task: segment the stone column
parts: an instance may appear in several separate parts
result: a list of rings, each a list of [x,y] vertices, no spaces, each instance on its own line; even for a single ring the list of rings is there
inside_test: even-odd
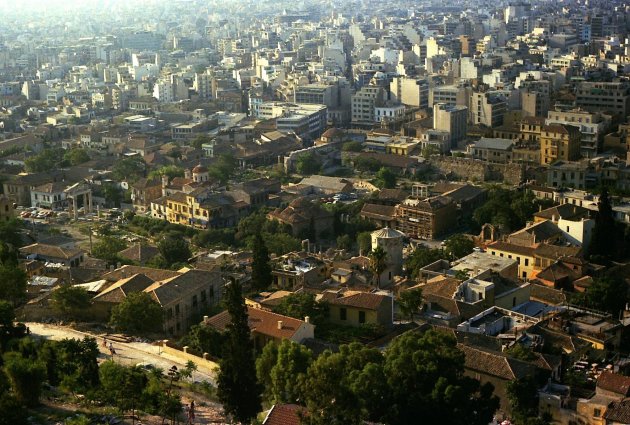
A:
[[[92,196],[91,190],[90,192],[87,192],[85,196],[87,197],[87,211],[88,213],[92,213],[93,209]]]
[[[72,196],[72,200],[73,210],[74,219],[77,220],[78,218],[78,205],[77,201],[76,196]]]

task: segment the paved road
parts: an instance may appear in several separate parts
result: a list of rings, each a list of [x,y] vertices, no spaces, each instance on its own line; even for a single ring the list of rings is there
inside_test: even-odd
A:
[[[126,343],[116,342],[112,342],[116,353],[114,356],[114,361],[127,365],[134,365],[141,362],[148,362],[166,371],[174,365],[180,368],[184,368],[186,363],[181,360],[167,354],[163,353],[159,347],[147,343],[135,342]],[[99,362],[111,359],[109,348],[103,347],[102,342],[102,337],[82,332],[63,326],[30,322],[26,323],[33,335],[56,340],[67,338],[81,339],[87,336],[92,336],[96,338],[99,343],[99,349],[101,353],[99,357]],[[192,379],[196,381],[208,381],[215,385],[216,373],[198,364],[199,370],[193,373]]]

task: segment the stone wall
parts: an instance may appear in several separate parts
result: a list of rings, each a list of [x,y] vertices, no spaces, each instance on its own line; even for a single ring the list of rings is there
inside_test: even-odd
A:
[[[432,166],[437,169],[440,174],[443,174],[452,179],[457,179],[465,181],[486,182],[506,182],[510,184],[518,184],[522,182],[524,177],[524,166],[520,164],[489,164],[479,160],[475,160],[467,158],[445,157],[432,157],[430,161]]]

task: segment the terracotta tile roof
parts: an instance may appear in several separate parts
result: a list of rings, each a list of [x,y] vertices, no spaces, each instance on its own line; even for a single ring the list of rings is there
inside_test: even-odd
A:
[[[533,235],[537,243],[543,242],[561,234],[562,234],[561,230],[553,223],[548,220],[544,220],[546,221],[539,222],[511,234],[510,238],[514,237],[518,237],[524,234]]]
[[[258,309],[248,306],[247,310],[249,318],[248,323],[251,331],[277,339],[292,339],[300,327],[307,325],[304,321],[290,317],[270,312],[266,310]],[[205,324],[214,328],[220,331],[224,331],[227,327],[231,320],[228,312],[224,311],[206,320]],[[280,320],[282,323],[282,329],[278,328]]]
[[[57,246],[36,243],[20,248],[19,251],[24,255],[37,255],[54,259],[54,258],[68,260],[81,255],[85,253],[85,251],[78,249],[68,249]]]
[[[128,278],[122,279],[112,285],[94,297],[95,300],[104,302],[121,303],[130,293],[141,292],[151,285],[154,281],[144,274],[136,274]]]
[[[180,272],[171,270],[159,269],[147,267],[126,265],[105,274],[102,278],[114,282],[134,275],[140,273],[146,275],[154,281],[164,280],[179,275]]]
[[[541,244],[535,248],[534,253],[535,256],[556,260],[565,257],[574,257],[580,254],[581,250],[581,247],[569,246],[570,247],[565,246],[545,244]]]
[[[347,291],[342,294],[337,292],[325,291],[323,295],[322,299],[332,304],[371,310],[378,310],[384,302],[391,302],[391,298],[385,295],[376,294],[367,292],[357,292]]]
[[[394,206],[382,205],[366,203],[363,207],[360,213],[361,216],[364,217],[382,220],[390,220],[394,218],[396,207]]]
[[[531,299],[553,305],[559,305],[565,303],[567,300],[566,295],[564,292],[538,284],[532,284],[530,287],[531,292],[530,293]]]
[[[603,417],[606,419],[606,423],[617,423],[626,424],[630,423],[630,400],[624,400],[616,402],[612,402],[608,407]]]
[[[465,367],[482,373],[502,379],[509,380],[519,379],[532,374],[535,370],[534,366],[512,358],[507,357],[501,353],[487,351],[475,348],[462,344],[457,344],[458,348],[465,353]]]
[[[496,242],[489,244],[488,247],[489,250],[495,249],[499,251],[507,252],[522,255],[529,256],[533,256],[534,252],[534,248],[518,245],[512,243],[500,241],[496,241]]]
[[[604,390],[608,391],[627,397],[630,393],[630,378],[619,374],[608,372],[603,372],[599,377],[597,381],[597,387]]]
[[[221,275],[218,272],[194,269],[183,272],[180,271],[180,275],[163,280],[155,282],[142,291],[149,293],[161,306],[167,306],[191,293],[196,294],[201,288],[221,279]]]
[[[381,189],[378,194],[378,199],[383,200],[396,200],[401,201],[407,198],[408,194],[405,190],[401,189]]]
[[[293,404],[284,404],[280,405],[274,405],[268,413],[262,425],[300,425],[301,421],[299,415],[300,411],[304,411],[303,407]]]
[[[128,259],[134,261],[136,261],[142,264],[151,259],[159,253],[158,248],[152,246],[141,244],[135,244],[119,253],[120,256]]]
[[[439,276],[429,280],[422,288],[423,294],[424,296],[431,295],[452,299],[461,284],[461,280],[444,276]]]
[[[576,218],[579,219],[583,217],[588,218],[590,211],[586,208],[577,205],[567,204],[569,203],[558,206],[555,206],[538,212],[533,215],[536,217],[545,219],[550,220],[555,217],[556,220],[560,218],[567,219],[572,219]]]

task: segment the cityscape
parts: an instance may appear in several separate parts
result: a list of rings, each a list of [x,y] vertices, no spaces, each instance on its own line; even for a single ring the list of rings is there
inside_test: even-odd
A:
[[[354,424],[411,425],[630,425],[630,2],[595,0],[532,1],[218,0],[0,0],[0,301],[0,425],[231,424],[294,425]]]

